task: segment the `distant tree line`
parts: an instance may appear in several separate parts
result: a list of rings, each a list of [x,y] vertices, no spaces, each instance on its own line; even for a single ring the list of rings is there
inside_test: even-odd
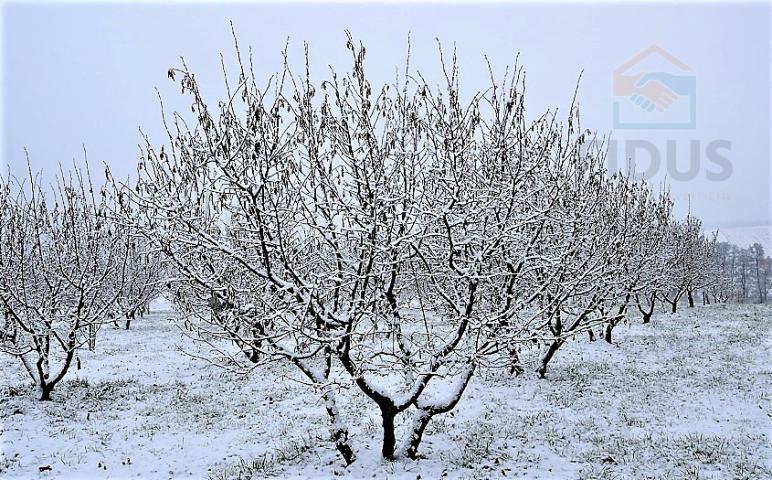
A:
[[[742,303],[764,303],[768,301],[770,288],[772,284],[772,259],[766,255],[763,246],[758,243],[754,243],[750,246],[744,248],[727,242],[722,242],[718,245],[719,257],[722,274],[729,290],[728,294],[734,301]]]

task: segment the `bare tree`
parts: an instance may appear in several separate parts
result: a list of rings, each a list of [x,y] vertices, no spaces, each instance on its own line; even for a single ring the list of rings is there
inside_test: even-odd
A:
[[[738,248],[735,246],[726,242],[720,242],[714,245],[715,270],[716,274],[719,278],[715,284],[710,288],[708,294],[711,296],[714,303],[721,303],[726,302],[737,296],[737,291],[736,280],[737,282],[736,270],[737,254]]]
[[[162,287],[166,280],[164,276],[164,266],[160,252],[152,247],[144,238],[135,234],[128,234],[126,240],[127,244],[127,255],[125,279],[116,307],[116,314],[125,317],[125,330],[129,329],[132,321],[139,315],[141,317],[148,313],[150,303],[160,295]]]
[[[641,267],[640,288],[634,294],[636,305],[642,316],[643,323],[649,323],[653,315],[661,292],[668,288],[669,274],[669,254],[667,241],[669,232],[673,203],[666,191],[665,192],[659,195],[653,210],[647,213],[644,220],[640,225],[643,234],[637,238],[638,247],[645,253]]]
[[[382,455],[415,457],[429,420],[456,407],[483,356],[499,352],[498,332],[517,332],[513,282],[540,231],[538,214],[520,208],[539,188],[535,176],[555,147],[556,124],[545,115],[533,125],[526,124],[517,75],[503,88],[461,104],[455,58],[446,64],[446,86],[438,92],[406,72],[403,82],[374,91],[364,75],[365,48],[348,41],[354,67],[350,73],[321,83],[321,100],[307,70],[299,79],[286,67],[275,84],[260,90],[242,62],[236,89],[230,90],[217,118],[212,116],[187,68],[169,70],[192,96],[197,128],[189,129],[178,114],[169,130],[171,148],[156,150],[148,143],[136,189],[124,189],[118,194],[138,230],[168,257],[175,273],[174,296],[196,339],[210,343],[232,367],[244,359],[256,366],[276,360],[293,363],[324,397],[336,446],[347,463],[355,458],[336,399],[336,378],[347,377],[382,413]],[[401,446],[396,438],[395,419],[410,409],[413,423]],[[237,347],[234,354],[216,340],[227,340]],[[485,108],[494,119],[484,122],[480,112]],[[449,391],[441,386],[445,381],[456,384]],[[445,394],[433,392],[435,383]]]
[[[659,234],[669,219],[668,198],[660,205],[651,198],[647,188],[624,176],[606,177],[603,148],[583,149],[591,134],[579,128],[577,109],[572,106],[566,129],[549,113],[526,122],[520,69],[485,91],[462,98],[456,58],[447,59],[440,50],[444,83],[434,89],[407,65],[402,80],[376,88],[365,76],[365,48],[348,39],[352,71],[314,84],[306,56],[305,71],[299,77],[288,66],[261,87],[237,46],[238,78],[225,77],[226,98],[214,109],[204,101],[194,75],[185,64],[168,72],[190,96],[193,120],[177,113],[164,119],[169,142],[157,149],[147,138],[136,185],[118,185],[116,194],[124,222],[145,239],[148,251],[161,251],[169,265],[170,291],[192,340],[205,343],[215,352],[204,360],[243,371],[277,361],[292,365],[323,398],[335,446],[347,464],[357,457],[337,397],[340,384],[352,385],[381,415],[383,458],[415,457],[430,420],[457,407],[479,368],[522,368],[517,352],[534,338],[547,348],[539,362],[542,377],[550,358],[568,338],[621,318],[632,295],[656,289],[648,268],[659,244],[635,254],[634,243],[652,229]],[[405,416],[411,417],[404,438],[397,439],[397,423]]]
[[[725,301],[731,298],[738,302],[746,302],[755,297],[759,303],[765,303],[768,297],[770,282],[772,260],[765,254],[762,244],[756,243],[746,247],[742,247],[725,242],[718,243],[714,240],[707,250],[708,264],[712,265],[714,282],[709,289],[712,296],[718,301]]]
[[[538,312],[542,320],[538,335],[543,346],[536,372],[544,379],[548,364],[567,340],[587,331],[593,339],[593,328],[616,320],[623,314],[626,302],[623,277],[626,260],[624,246],[629,240],[631,230],[628,215],[619,213],[629,208],[629,179],[618,174],[607,179],[604,164],[604,150],[602,144],[593,149],[581,148],[589,133],[585,132],[562,144],[563,157],[553,157],[549,173],[543,179],[554,186],[549,190],[554,197],[547,201],[553,205],[544,216],[542,234],[535,248],[536,255],[528,272],[532,277],[528,284],[536,287],[532,297],[531,309]],[[568,135],[575,127],[569,123]]]
[[[663,289],[659,292],[661,301],[670,306],[671,313],[676,313],[678,304],[690,288],[692,266],[691,262],[693,258],[692,249],[695,245],[694,236],[699,234],[699,226],[695,217],[689,215],[685,221],[671,220],[667,234],[665,246],[667,262],[667,280]]]
[[[672,201],[666,191],[656,196],[644,182],[633,183],[629,178],[622,178],[617,189],[617,199],[603,224],[608,225],[619,224],[618,229],[621,233],[617,246],[621,268],[617,278],[621,285],[623,298],[619,302],[617,314],[606,323],[604,330],[604,339],[611,344],[613,330],[617,323],[626,317],[628,305],[635,304],[643,316],[643,322],[648,323],[652,316],[657,292],[662,284],[663,274],[663,257],[661,253],[664,242],[665,234],[672,211]]]
[[[756,281],[756,287],[758,298],[758,303],[765,303],[767,299],[768,288],[769,288],[767,283],[769,275],[769,263],[767,257],[765,256],[763,247],[760,243],[755,243],[749,248],[752,256],[754,272]]]
[[[94,193],[88,172],[76,171],[68,177],[63,176],[51,192],[45,192],[39,181],[30,174],[27,182],[18,182],[10,177],[2,179],[0,237],[0,301],[4,310],[5,328],[14,334],[3,339],[0,349],[18,358],[41,392],[41,400],[51,400],[51,394],[55,387],[65,376],[79,348],[91,338],[118,299],[123,282],[126,252],[122,234],[107,219],[104,192],[100,197]]]

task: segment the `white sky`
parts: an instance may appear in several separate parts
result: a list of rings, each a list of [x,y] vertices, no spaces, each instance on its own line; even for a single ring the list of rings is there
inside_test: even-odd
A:
[[[170,109],[187,105],[176,84],[166,78],[166,71],[184,56],[213,100],[223,96],[219,52],[229,60],[234,57],[228,21],[233,19],[243,47],[253,46],[258,74],[266,78],[280,68],[280,51],[289,37],[290,54],[299,61],[304,39],[310,43],[312,69],[321,80],[331,64],[341,71],[349,65],[343,30],[348,29],[367,46],[371,83],[394,81],[395,68],[403,66],[407,34],[411,31],[414,65],[432,79],[439,75],[436,36],[449,48],[455,41],[461,61],[462,89],[470,91],[487,87],[487,75],[483,55],[487,54],[499,74],[518,52],[527,73],[527,108],[534,117],[548,107],[568,108],[579,72],[583,72],[579,95],[583,127],[609,134],[622,146],[625,140],[650,141],[665,157],[668,139],[675,144],[676,166],[699,162],[697,173],[687,181],[674,180],[663,163],[652,182],[660,182],[667,176],[681,215],[690,206],[709,228],[719,227],[737,242],[769,239],[770,207],[770,10],[769,4],[722,5],[506,4],[353,5],[348,3],[275,5],[242,3],[223,5],[174,3],[166,4],[119,5],[77,4],[6,4],[3,9],[3,160],[15,172],[26,168],[23,147],[29,148],[33,169],[52,174],[58,163],[82,162],[82,144],[86,145],[91,165],[109,164],[115,173],[125,176],[134,170],[140,139],[138,128],[163,142],[156,86]],[[661,46],[693,69],[697,86],[697,126],[690,130],[612,130],[612,71],[652,43]],[[729,140],[732,149],[724,152],[732,167],[728,179],[709,181],[707,171],[717,169],[705,156],[705,146],[714,140]],[[692,140],[700,141],[697,160],[690,160]]]

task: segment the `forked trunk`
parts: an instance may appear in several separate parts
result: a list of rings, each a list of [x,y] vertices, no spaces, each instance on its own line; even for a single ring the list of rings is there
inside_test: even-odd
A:
[[[617,315],[609,320],[606,324],[604,330],[604,340],[611,345],[612,341],[612,332],[618,322],[624,318],[627,308],[627,303],[630,299],[630,294],[628,294],[623,305],[620,306]]]
[[[135,317],[136,313],[133,311],[126,314],[125,327],[126,331],[130,329],[131,321],[136,318]]]
[[[40,385],[41,393],[40,401],[51,401],[52,399],[51,394],[55,386],[44,381]]]
[[[642,315],[644,324],[650,323],[653,314],[655,310],[656,304],[656,292],[653,292],[647,299],[647,309],[645,309],[641,303],[640,298],[636,295],[636,301],[639,311]]]
[[[545,378],[545,376],[548,364],[551,360],[556,352],[563,345],[563,340],[557,339],[551,343],[548,350],[544,356],[541,360],[541,364],[537,371],[539,378]]]

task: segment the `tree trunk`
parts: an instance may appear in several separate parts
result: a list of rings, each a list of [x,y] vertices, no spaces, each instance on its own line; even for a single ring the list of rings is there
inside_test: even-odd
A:
[[[71,330],[69,349],[59,372],[56,376],[52,377],[49,370],[47,356],[38,360],[38,365],[37,374],[39,378],[39,383],[41,391],[41,401],[52,401],[51,394],[57,384],[63,379],[70,367],[74,358],[75,338],[75,332]]]
[[[595,335],[593,330],[591,329],[589,329],[588,332],[589,340],[590,342],[594,342],[595,340]]]
[[[669,302],[672,308],[671,313],[674,314],[677,312],[677,307],[678,301],[676,300],[677,301]]]
[[[638,296],[636,294],[636,301],[639,311],[643,317],[643,323],[646,324],[650,323],[651,319],[656,307],[656,292],[653,292],[649,298],[647,303],[648,309],[644,309],[642,305]]]
[[[514,374],[516,376],[522,374],[524,370],[520,363],[518,352],[516,347],[512,347],[509,352],[510,360],[510,374]]]
[[[332,439],[335,443],[337,449],[348,465],[354,462],[356,458],[355,454],[349,443],[348,430],[341,418],[339,413],[335,391],[333,386],[328,383],[331,355],[329,347],[324,352],[327,365],[326,371],[318,371],[311,368],[302,360],[296,358],[292,361],[300,370],[305,375],[317,385],[322,386],[322,395],[330,423],[331,427],[331,435]]]
[[[132,320],[135,319],[135,311],[131,311],[133,312],[129,312],[126,314],[125,329],[128,330],[130,329],[130,325]]]
[[[396,412],[391,406],[381,406],[383,433],[382,454],[385,459],[394,459],[396,444],[394,419],[395,421]]]
[[[434,416],[450,412],[457,404],[460,400],[470,381],[475,371],[475,365],[471,364],[463,377],[459,379],[460,383],[457,387],[453,389],[453,394],[445,400],[430,406],[424,403],[417,410],[410,435],[401,450],[407,458],[414,459],[418,458],[418,449],[424,432],[427,425]],[[418,407],[418,402],[414,404]]]
[[[425,429],[432,417],[428,412],[419,410],[416,415],[411,433],[405,451],[405,455],[409,458],[415,460],[417,457],[418,448],[422,439]]]
[[[688,290],[687,292],[688,304],[689,308],[693,308],[695,306],[693,294],[692,290]]]
[[[537,371],[539,378],[545,378],[547,367],[548,364],[553,357],[556,352],[560,347],[563,343],[563,340],[558,339],[553,341],[544,357],[543,357],[541,361],[541,365]]]
[[[44,381],[42,381],[40,386],[41,388],[41,394],[40,401],[52,401],[51,393],[54,389],[54,385]]]
[[[604,340],[611,345],[612,341],[612,331],[618,322],[622,320],[625,316],[627,308],[627,303],[630,298],[630,294],[628,294],[623,305],[619,307],[618,311],[617,316],[612,318],[606,323],[604,331]]]
[[[347,466],[355,462],[356,456],[349,443],[349,435],[348,430],[340,419],[334,392],[327,389],[323,395],[326,409],[331,425],[331,432],[333,440],[337,449],[345,461]]]
[[[88,331],[88,347],[89,351],[94,352],[95,350],[96,336],[96,332],[95,328],[93,324],[89,324]]]

